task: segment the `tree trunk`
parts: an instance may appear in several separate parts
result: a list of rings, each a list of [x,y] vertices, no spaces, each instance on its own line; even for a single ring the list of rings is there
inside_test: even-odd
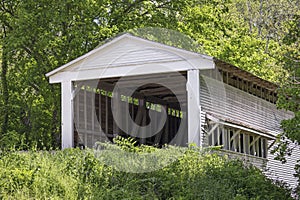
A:
[[[2,54],[1,73],[1,81],[3,100],[3,114],[2,112],[3,120],[1,130],[1,135],[2,135],[6,134],[8,129],[9,111],[8,105],[9,103],[9,94],[8,90],[7,73],[8,67],[7,50],[5,49],[5,45],[3,45],[2,50]]]

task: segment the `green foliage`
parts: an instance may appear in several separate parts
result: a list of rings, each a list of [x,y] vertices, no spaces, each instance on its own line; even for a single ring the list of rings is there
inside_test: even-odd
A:
[[[206,153],[195,147],[192,146],[185,150],[184,154],[173,162],[166,166],[157,170],[145,173],[130,173],[119,171],[110,166],[100,161],[100,157],[95,157],[95,150],[66,149],[61,151],[2,152],[0,156],[0,199],[203,199],[207,200],[212,199],[291,199],[289,191],[273,183],[263,175],[261,171],[253,167],[246,167],[239,161],[229,160],[214,154]],[[131,139],[127,140],[120,140],[119,147],[131,145],[131,148],[140,153],[144,151],[137,148]],[[175,150],[182,152],[182,148],[174,147]],[[109,156],[121,157],[117,154]],[[120,164],[126,164],[126,159]]]
[[[285,47],[274,38],[265,36],[254,31],[255,23],[248,28],[248,20],[245,12],[242,8],[250,1],[238,0],[212,0],[198,5],[186,7],[183,13],[184,20],[179,22],[179,30],[185,33],[202,45],[203,50],[198,50],[201,52],[215,57],[235,65],[260,77],[271,81],[276,82],[285,77],[286,72],[283,68],[282,63],[278,63],[282,58]],[[255,6],[260,2],[254,2]],[[253,8],[252,12],[257,11]],[[254,21],[249,20],[254,23]]]
[[[0,88],[6,95],[0,97],[0,111],[1,135],[14,131],[24,138],[25,148],[36,147],[40,149],[60,146],[60,90],[59,85],[50,85],[44,74],[93,49],[102,41],[126,30],[139,27],[152,26],[157,26],[169,28],[175,27],[177,14],[182,6],[186,5],[188,1],[179,0],[175,2],[166,0],[152,1],[113,1],[109,0],[93,1],[66,1],[62,0],[54,1],[44,0],[12,1],[8,0],[0,4],[0,34],[3,39],[0,43],[3,55],[0,59],[5,61],[1,67],[1,81]],[[13,146],[21,146],[17,141],[11,141]]]
[[[211,1],[193,0],[183,0],[171,1],[167,0],[151,1],[113,1],[109,0],[93,1],[66,1],[32,0],[24,1],[6,0],[0,6],[0,21],[4,28],[0,30],[1,38],[2,59],[0,87],[3,95],[0,99],[0,110],[1,134],[5,135],[9,132],[14,131],[24,138],[24,142],[28,148],[34,146],[40,149],[60,146],[60,89],[58,85],[50,85],[44,74],[93,49],[102,41],[124,31],[130,30],[135,34],[153,40],[199,52],[205,53],[236,65],[261,77],[272,81],[285,80],[286,72],[282,60],[286,53],[297,52],[298,48],[291,42],[282,43],[281,38],[297,38],[296,34],[287,35],[284,31],[290,26],[298,27],[294,23],[288,24],[290,18],[283,17],[277,12],[278,2],[263,3],[261,11],[259,1],[249,2],[245,0],[215,0]],[[290,12],[296,12],[292,2],[281,3]],[[147,27],[163,27],[159,33]],[[11,142],[13,146],[21,146],[20,142],[15,143]],[[273,21],[267,16],[274,16]],[[268,27],[272,27],[272,31],[268,31]],[[178,30],[181,34],[176,34]],[[260,22],[259,26],[255,25]]]
[[[281,124],[284,131],[281,135],[281,138],[284,140],[278,143],[276,151],[278,160],[279,158],[285,163],[285,156],[290,155],[294,150],[290,147],[294,146],[288,144],[293,143],[300,144],[300,55],[299,51],[300,47],[300,28],[299,30],[300,22],[300,11],[298,10],[297,14],[293,16],[292,20],[288,24],[288,33],[283,39],[283,43],[287,44],[288,48],[285,54],[284,59],[285,67],[289,72],[289,76],[288,78],[279,91],[279,97],[277,103],[278,107],[282,109],[288,110],[294,112],[294,116],[292,119],[284,120]],[[295,175],[298,179],[298,195],[300,192],[300,161],[299,159],[295,167],[296,171]]]
[[[155,151],[158,150],[158,149],[152,146],[144,145],[143,144],[138,146],[137,145],[137,141],[133,138],[126,138],[119,136],[117,136],[117,137],[113,139],[113,141],[116,145],[120,147],[120,149],[126,151],[126,152],[143,153],[150,153]]]
[[[45,0],[28,0],[24,1],[14,0],[4,0],[0,5],[1,66],[0,93],[0,148],[5,149],[49,149],[60,146],[60,85],[50,85],[44,74],[93,49],[102,41],[124,31],[130,30],[137,35],[168,44],[211,55],[251,72],[260,77],[276,82],[286,83],[280,93],[278,104],[280,108],[287,109],[295,112],[295,118],[283,122],[284,136],[294,141],[300,141],[299,124],[300,119],[299,108],[299,79],[300,75],[299,58],[299,4],[295,1],[273,0],[269,1],[227,0],[178,0],[174,1],[166,0],[124,0],[120,1],[104,0],[83,1],[79,0],[59,0],[55,1]],[[137,148],[131,141],[121,140],[115,141],[119,146],[117,151],[124,150],[134,153],[150,153],[156,150],[150,147]],[[31,172],[24,170],[23,174],[14,178],[20,178],[21,185],[16,187],[29,187],[26,178]],[[162,27],[166,29],[160,33],[155,33],[149,29],[138,29],[147,27]],[[145,183],[150,188],[157,188],[157,178]],[[109,198],[123,198],[123,192],[119,190]],[[50,154],[47,161],[52,162],[55,156]],[[59,194],[53,191],[53,198],[60,198]],[[243,194],[237,194],[236,199],[244,199]],[[162,36],[173,39],[169,41],[161,40]],[[58,180],[54,185],[62,181],[54,175],[53,180]],[[188,36],[176,35],[175,30]],[[284,143],[281,152],[283,156],[286,145]],[[122,189],[126,191],[135,192],[130,188]],[[167,149],[169,154],[174,153],[172,149]],[[81,187],[81,191],[88,191],[85,187]],[[61,184],[55,188],[64,188]],[[222,190],[222,185],[215,184]],[[163,155],[165,151],[156,152]],[[23,194],[15,193],[21,198]],[[81,151],[77,156],[82,157]],[[119,161],[124,162],[126,157]],[[174,31],[166,31],[168,28]],[[157,157],[151,157],[153,161]],[[46,188],[50,188],[42,182]],[[70,185],[74,182],[72,178]]]

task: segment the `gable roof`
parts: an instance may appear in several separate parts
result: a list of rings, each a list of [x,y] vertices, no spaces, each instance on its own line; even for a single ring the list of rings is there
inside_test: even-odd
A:
[[[198,69],[213,69],[217,67],[222,70],[231,72],[242,79],[253,82],[260,86],[269,90],[274,91],[278,88],[278,85],[258,77],[250,73],[235,66],[220,60],[216,58],[190,51],[170,46],[125,33],[109,40],[109,41],[89,52],[46,74],[47,77],[50,77],[50,82],[54,83],[61,82],[66,76],[72,72],[78,73],[86,71],[80,75],[82,76],[76,75],[71,76],[71,80],[81,80],[95,78],[100,78],[94,75],[101,71],[102,76],[108,68],[111,68],[111,72],[107,72],[106,77],[115,76],[122,76],[134,66],[139,68],[139,74],[156,73],[167,72],[156,69],[154,65],[158,65],[160,63],[164,63],[163,67],[170,68],[171,71],[181,70],[184,71],[195,68]],[[127,71],[122,69],[127,65]],[[161,68],[159,65],[157,68]]]
[[[153,54],[153,51],[160,51],[159,54],[155,54],[155,56],[160,56],[160,58],[155,60],[155,57],[151,57],[152,61],[163,62],[184,60],[190,62],[191,65],[195,65],[200,60],[209,65],[206,69],[210,69],[214,68],[213,63],[213,57],[174,47],[163,44],[134,36],[130,34],[126,33],[116,37],[104,44],[89,52],[54,70],[46,74],[47,77],[50,77],[56,74],[67,70],[72,68],[77,70],[79,69],[74,66],[78,65],[82,65],[85,60],[90,59],[90,60],[95,59],[94,61],[98,61],[98,63],[94,63],[89,67],[95,68],[100,67],[101,63],[106,67],[112,67],[112,60],[105,61],[108,63],[103,63],[103,61],[109,57],[115,52],[116,56],[121,56],[116,54],[126,52],[131,54],[135,53],[133,57],[139,52],[140,54]],[[121,62],[115,63],[119,66],[129,64],[138,64],[133,62],[126,62],[123,57],[123,63]],[[105,58],[99,59],[100,54],[104,54],[105,51]],[[148,60],[144,59],[140,62],[151,61],[148,56]],[[130,45],[129,43],[134,43],[134,45]],[[140,48],[134,48],[138,46]],[[139,51],[143,49],[144,51]],[[114,57],[110,59],[115,59]],[[143,56],[139,55],[137,56]]]

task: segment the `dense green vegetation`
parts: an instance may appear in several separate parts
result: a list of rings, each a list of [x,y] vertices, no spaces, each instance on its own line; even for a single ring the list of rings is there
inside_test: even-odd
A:
[[[60,85],[49,85],[45,74],[50,71],[95,48],[102,41],[125,31],[137,28],[154,27],[160,27],[177,31],[194,40],[196,44],[193,50],[211,55],[235,65],[265,79],[278,83],[281,87],[278,104],[280,108],[288,109],[295,112],[295,118],[283,122],[284,132],[281,137],[300,142],[300,87],[299,80],[300,74],[299,59],[299,20],[300,12],[298,0],[271,0],[267,1],[257,0],[178,0],[174,1],[164,0],[86,0],[50,0],[2,0],[0,4],[0,65],[0,149],[48,149],[60,147]],[[5,190],[8,195],[32,196],[40,194],[34,192],[36,187],[40,187],[33,174],[38,174],[43,188],[51,188],[47,194],[52,195],[59,194],[51,191],[61,190],[68,194],[73,195],[72,185],[79,188],[88,193],[90,184],[94,183],[87,181],[87,188],[83,187],[84,183],[82,177],[68,174],[70,170],[63,171],[67,162],[62,161],[64,156],[71,159],[72,154],[77,159],[81,160],[91,153],[74,150],[69,152],[20,154],[14,153],[1,156],[1,165],[6,162],[4,170],[0,172],[4,180],[19,180],[20,185],[15,181],[4,181],[8,188],[14,188]],[[40,165],[55,162],[59,168],[64,173],[61,177],[55,170],[39,174],[35,170]],[[109,171],[107,176],[103,176],[108,183],[119,185],[112,181],[121,174],[108,168],[104,169]],[[280,143],[278,150],[282,156],[291,151],[285,143]],[[133,176],[131,180],[133,185],[135,181],[149,180],[150,174],[144,174],[145,178],[137,179]],[[174,185],[172,192],[181,191],[187,188],[182,185]],[[116,190],[118,194],[122,194],[121,188],[109,185],[108,190]],[[140,188],[136,190],[128,188],[133,195],[147,189]],[[70,189],[65,188],[64,176],[70,180]],[[237,189],[227,185],[229,191],[235,191],[227,194],[238,194]],[[95,168],[100,169],[102,165],[93,160]],[[20,167],[15,168],[10,162],[20,163]],[[155,174],[151,174],[159,180],[160,171]],[[113,178],[108,175],[113,172],[119,175]],[[158,187],[149,181],[149,188]],[[8,191],[16,191],[20,187],[19,193],[11,193]],[[179,180],[184,183],[189,184],[185,179]],[[24,172],[22,167],[20,162],[24,162]],[[225,189],[216,183],[220,190]],[[243,195],[244,188],[238,191]],[[223,166],[231,164],[224,161]],[[31,160],[35,169],[31,169]],[[52,182],[54,188],[46,182]],[[172,178],[170,173],[165,178]],[[268,188],[263,189],[273,194]],[[47,175],[54,178],[45,179]],[[172,185],[160,187],[173,187]],[[178,162],[174,165],[180,166]]]
[[[157,170],[146,173],[126,173],[107,165],[100,161],[102,156],[95,156],[96,152],[91,150],[68,149],[61,151],[54,151],[9,152],[1,153],[0,158],[0,199],[119,199],[202,199],[206,200],[215,199],[235,199],[239,200],[254,199],[291,199],[289,191],[278,185],[274,184],[263,175],[261,171],[250,166],[246,168],[242,162],[227,159],[216,154],[206,153],[194,147],[184,149],[184,154],[171,164]],[[161,149],[156,149],[153,147],[135,147],[127,141],[126,144],[118,142],[119,147],[113,146],[114,149],[120,148],[129,152],[134,152],[141,155],[147,152],[164,151]],[[172,147],[172,152],[157,157],[157,162],[160,162],[167,157],[171,156],[177,151],[182,152],[182,149]],[[109,154],[115,159],[120,160],[120,154]],[[127,164],[127,161],[122,160],[120,164]]]
[[[227,61],[266,79],[280,83],[280,81],[287,83],[288,71],[293,72],[299,64],[298,27],[299,6],[296,1],[273,1],[223,0],[204,1],[198,0],[183,0],[171,1],[165,0],[153,1],[149,0],[137,1],[130,0],[122,1],[99,0],[85,1],[69,1],[29,0],[25,1],[13,0],[5,0],[0,3],[1,43],[1,75],[0,88],[1,92],[0,101],[0,140],[1,146],[18,146],[24,149],[36,146],[40,148],[60,147],[60,90],[59,85],[50,85],[44,74],[95,48],[100,42],[117,34],[134,28],[161,27],[181,32],[191,38],[199,45],[195,50],[218,58]],[[288,86],[298,86],[283,97],[293,95],[298,106],[299,100],[298,85],[293,82],[289,82]],[[293,111],[299,110],[297,106]]]

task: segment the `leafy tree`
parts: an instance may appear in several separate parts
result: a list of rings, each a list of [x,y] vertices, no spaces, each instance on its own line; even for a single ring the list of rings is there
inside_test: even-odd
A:
[[[101,0],[86,1],[74,0],[60,0],[56,1],[42,0],[37,1],[33,0],[21,1],[5,0],[0,3],[1,41],[1,89],[2,95],[0,99],[1,126],[0,145],[9,141],[22,148],[28,148],[33,146],[50,148],[60,146],[60,89],[58,85],[50,85],[44,74],[95,48],[102,41],[124,31],[131,29],[149,27],[162,27],[179,31],[194,39],[200,46],[193,46],[194,50],[214,56],[234,64],[263,78],[273,81],[286,80],[286,71],[293,72],[295,77],[299,77],[299,22],[299,17],[296,1],[284,1],[214,0],[210,1],[196,0],[180,0],[176,1],[162,0],[153,1],[149,0],[125,0],[121,1]],[[290,109],[296,114],[293,120],[282,122],[287,135],[294,141],[298,140],[297,128],[299,124],[299,79],[294,78],[283,91],[278,103],[283,108]]]
[[[278,81],[281,77],[285,75],[285,71],[281,65],[278,65],[278,59],[272,55],[281,55],[282,50],[280,44],[274,39],[267,40],[261,36],[256,32],[249,30],[248,23],[244,18],[243,6],[246,2],[245,1],[215,0],[200,4],[198,3],[193,6],[186,7],[186,8],[183,12],[183,22],[179,22],[179,29],[193,38],[202,45],[205,53],[233,64],[262,78],[272,81]]]
[[[1,112],[3,117],[1,120],[2,132],[7,132],[6,136],[12,135],[13,132],[19,135],[19,140],[15,145],[37,146],[39,148],[55,146],[59,146],[60,122],[60,94],[58,85],[50,85],[44,74],[89,51],[97,46],[103,40],[126,30],[138,27],[151,26],[158,26],[170,28],[175,27],[178,14],[181,8],[188,5],[188,1],[181,0],[176,2],[165,0],[153,1],[133,0],[121,1],[100,0],[94,1],[69,1],[29,0],[27,1],[2,1],[1,8],[1,24],[9,29],[5,38],[5,48],[8,55],[2,58],[7,58],[9,70],[5,70],[6,62],[2,62],[2,75],[6,77],[1,79],[2,89],[9,95],[3,95],[2,100]]]
[[[293,20],[289,21],[289,33],[284,37],[283,42],[289,46],[288,50],[284,57],[285,65],[286,69],[288,70],[290,75],[289,78],[280,90],[278,102],[277,103],[280,108],[292,111],[295,115],[292,119],[284,120],[282,123],[282,127],[284,131],[281,135],[282,141],[280,141],[276,149],[278,155],[278,159],[280,159],[285,163],[285,156],[292,153],[294,148],[300,148],[294,145],[300,143],[300,63],[299,45],[300,39],[300,33],[299,29],[300,25],[299,18],[300,20],[300,15],[296,15]],[[296,171],[296,176],[298,179],[298,194],[300,191],[300,161],[299,159],[295,167]]]
[[[1,105],[0,103],[1,107],[0,112],[2,115],[0,119],[2,123],[1,122],[0,141],[4,137],[8,135],[9,123],[9,119],[10,115],[11,107],[9,100],[10,95],[9,92],[9,87],[8,74],[10,62],[9,55],[10,57],[10,52],[11,50],[9,46],[8,36],[11,30],[10,23],[11,19],[14,14],[15,6],[17,5],[17,1],[2,1],[0,5],[0,29],[1,43],[0,41],[1,49],[1,90],[2,98],[0,99]]]

